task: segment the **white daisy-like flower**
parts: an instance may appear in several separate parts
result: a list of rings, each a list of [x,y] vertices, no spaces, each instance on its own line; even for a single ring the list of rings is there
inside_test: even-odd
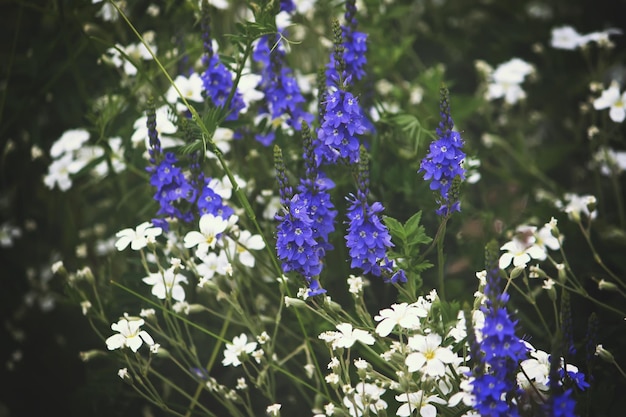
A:
[[[563,26],[552,29],[551,35],[550,46],[556,49],[574,50],[582,45],[586,43],[585,37],[576,31],[573,27],[569,26]]]
[[[179,284],[188,282],[187,278],[183,275],[179,273],[175,273],[173,267],[170,267],[162,273],[151,273],[148,277],[143,278],[143,282],[152,286],[152,294],[160,299],[166,299],[169,295],[173,299],[180,302],[185,301],[185,293],[184,288]]]
[[[622,123],[626,118],[626,91],[620,94],[620,88],[617,82],[613,81],[607,89],[602,92],[600,97],[594,100],[593,105],[595,110],[601,110],[609,108],[609,116],[613,122]]]
[[[247,334],[243,333],[240,335],[234,337],[232,343],[227,343],[224,352],[224,358],[222,362],[224,366],[231,366],[237,367],[242,363],[241,360],[243,356],[254,352],[257,346],[257,342],[248,342]]]
[[[387,409],[387,403],[380,398],[386,391],[385,389],[371,383],[360,382],[362,383],[357,384],[353,392],[343,398],[343,403],[346,408],[348,408],[349,414],[353,417],[360,417],[364,414],[364,410],[368,408],[373,413],[377,415],[379,410]]]
[[[414,351],[406,357],[405,362],[410,372],[420,371],[429,376],[444,376],[446,369],[446,365],[456,362],[458,358],[449,347],[441,347],[442,337],[435,333],[431,333],[425,336],[423,335],[414,335],[409,338],[407,344]]]
[[[562,210],[566,213],[571,220],[580,221],[582,215],[592,220],[596,218],[597,214],[597,210],[594,208],[597,203],[596,197],[592,195],[579,195],[571,193],[567,193],[563,198],[568,202]]]
[[[149,239],[154,238],[162,234],[162,229],[159,227],[153,227],[152,222],[143,222],[134,229],[130,228],[124,229],[117,232],[116,236],[118,239],[115,244],[118,251],[121,251],[130,245],[132,250],[139,250],[147,246]]]
[[[397,416],[406,417],[411,416],[415,410],[419,410],[419,415],[422,417],[436,417],[437,413],[437,410],[433,403],[440,404],[446,404],[446,401],[440,398],[436,395],[428,395],[422,390],[410,393],[405,393],[395,396],[396,400],[403,403],[398,409],[396,413]]]
[[[398,326],[404,329],[417,329],[421,327],[420,318],[428,316],[428,310],[413,304],[409,305],[408,303],[401,303],[399,304],[392,304],[391,308],[383,309],[374,318],[374,320],[380,322],[377,326],[375,331],[380,336],[385,337],[389,335],[397,325]]]
[[[505,269],[512,263],[514,267],[525,267],[531,259],[536,259],[541,260],[545,259],[547,255],[544,249],[536,244],[536,239],[533,235],[537,227],[521,225],[516,229],[517,233],[512,240],[502,245],[500,249],[508,252],[502,254],[499,260],[499,265],[500,269]]]
[[[364,330],[353,328],[352,324],[348,323],[341,323],[336,325],[336,328],[340,331],[327,331],[319,335],[319,338],[331,344],[332,349],[343,348],[351,348],[357,341],[367,345],[372,345],[376,342],[371,334]]]
[[[184,246],[187,248],[197,247],[197,251],[200,253],[207,253],[210,249],[214,249],[220,234],[225,231],[228,224],[227,220],[224,220],[222,217],[211,214],[205,214],[200,218],[199,225],[200,231],[191,231],[186,234],[184,238]]]
[[[174,80],[174,85],[170,86],[166,94],[166,99],[170,104],[175,104],[178,112],[183,112],[188,109],[180,99],[178,90],[186,100],[194,102],[201,103],[204,101],[202,94],[204,88],[202,79],[199,74],[194,72],[188,78],[183,75],[178,75]]]
[[[141,330],[141,326],[146,322],[142,319],[128,320],[126,317],[111,325],[111,329],[119,333],[117,333],[107,338],[105,342],[109,350],[114,350],[119,348],[128,347],[134,352],[138,350],[144,342],[149,345],[153,345],[154,341],[150,335],[145,330]]]

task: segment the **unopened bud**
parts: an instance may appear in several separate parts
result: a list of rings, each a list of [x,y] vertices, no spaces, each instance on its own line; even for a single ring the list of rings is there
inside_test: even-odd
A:
[[[595,355],[600,357],[603,360],[609,363],[613,363],[615,360],[613,354],[604,348],[603,348],[602,344],[598,344],[596,347]]]
[[[79,356],[82,362],[87,362],[95,358],[102,356],[106,356],[105,352],[101,350],[93,349],[95,350],[84,351],[79,353]]]
[[[65,278],[69,275],[63,263],[63,261],[58,261],[53,264],[52,263],[51,269],[53,273],[53,274],[57,274],[62,277]]]
[[[557,274],[558,278],[561,283],[565,283],[567,280],[567,273],[566,269],[565,264],[560,263],[555,265],[555,266],[557,270]]]
[[[525,269],[525,265],[521,265],[523,266],[518,266],[513,269],[510,274],[510,279],[512,280],[518,277]]]
[[[618,289],[618,287],[614,284],[603,279],[601,279],[598,283],[598,288],[601,290],[613,291],[617,291]]]
[[[342,311],[342,308],[340,304],[334,301],[329,297],[326,297],[324,301],[324,304],[333,311],[338,312]]]
[[[91,269],[87,266],[82,269],[78,270],[76,274],[78,279],[84,279],[90,284],[94,283],[95,279]]]
[[[300,299],[286,296],[284,298],[285,305],[286,307],[290,307],[292,306],[297,308],[306,306],[306,302]]]

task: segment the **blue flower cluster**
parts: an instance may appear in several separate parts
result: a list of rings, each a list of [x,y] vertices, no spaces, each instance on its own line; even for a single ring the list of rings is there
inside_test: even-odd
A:
[[[357,31],[356,5],[354,0],[348,0],[346,3],[346,11],[344,15],[346,24],[341,26],[343,53],[343,61],[342,65],[346,75],[351,78],[353,77],[360,81],[365,75],[364,67],[367,62],[366,54],[367,52],[367,34]],[[327,66],[326,73],[327,78],[331,80],[338,80],[340,75],[335,57],[331,55],[331,60]]]
[[[441,92],[441,121],[436,131],[438,139],[430,144],[429,152],[422,161],[418,172],[424,172],[424,180],[430,180],[430,189],[439,191],[438,203],[440,204],[437,214],[441,216],[446,216],[453,212],[460,212],[460,203],[458,199],[458,191],[453,188],[455,178],[465,179],[465,170],[462,165],[466,155],[462,150],[464,142],[459,133],[452,131],[453,124],[450,112],[447,89],[443,88]]]
[[[201,22],[203,45],[205,53],[202,58],[202,62],[206,69],[201,75],[204,89],[203,94],[209,98],[215,107],[223,107],[227,105],[227,102],[233,88],[233,83],[232,74],[220,60],[218,55],[214,53],[212,43],[210,32],[210,16],[209,11],[203,8]],[[242,96],[239,91],[235,91],[228,107],[229,112],[225,120],[236,120],[240,112],[246,107]]]
[[[304,145],[304,152],[303,157],[305,165],[305,177],[301,179],[297,189],[301,197],[306,203],[309,209],[309,213],[314,221],[314,238],[325,252],[334,248],[329,242],[329,234],[335,230],[335,218],[337,213],[330,198],[329,190],[335,187],[334,182],[325,175],[319,168],[317,163],[313,141],[309,127],[306,123],[302,123],[302,134]]]
[[[281,202],[285,211],[275,217],[278,221],[276,248],[284,272],[295,271],[304,276],[309,287],[308,295],[313,296],[325,293],[317,278],[323,269],[323,259],[327,250],[333,249],[328,236],[334,229],[334,224],[337,213],[330,199],[329,190],[334,187],[334,183],[318,171],[312,146],[310,132],[308,126],[303,123],[302,128],[305,151],[304,156],[306,168],[306,175],[300,182],[297,188],[298,193],[290,197],[291,189],[288,184],[281,152],[279,148],[275,146],[275,161],[278,180],[280,188]]]
[[[371,205],[366,201],[369,193],[369,176],[368,159],[366,151],[361,146],[358,177],[358,190],[356,196],[352,194],[346,198],[349,203],[347,211],[348,227],[345,238],[351,261],[351,268],[359,268],[366,274],[370,273],[376,276],[385,276],[385,281],[394,283],[407,281],[404,271],[400,270],[394,273],[393,268],[393,262],[387,258],[387,250],[394,246],[391,240],[391,236],[387,228],[380,220],[380,213],[385,209],[380,202],[375,202]]]
[[[357,98],[350,92],[337,89],[326,94],[325,109],[321,125],[317,132],[319,140],[315,150],[319,163],[326,161],[335,164],[340,158],[354,164],[358,162],[360,142],[358,137],[367,131],[367,121],[362,111]]]
[[[233,208],[225,204],[222,197],[217,193],[215,191],[210,184],[213,178],[207,177],[202,179],[203,186],[200,190],[200,193],[196,202],[196,208],[197,206],[199,216],[206,214],[211,214],[222,217],[223,219],[227,219],[234,214]]]
[[[481,416],[490,416],[515,417],[519,415],[516,405],[511,402],[510,398],[517,396],[519,388],[516,379],[518,364],[527,357],[528,348],[515,334],[516,321],[512,319],[506,308],[509,297],[507,293],[502,293],[497,259],[492,255],[499,253],[490,246],[487,250],[487,284],[485,288],[485,295],[487,299],[482,309],[485,317],[479,349],[473,349],[473,352],[481,351],[482,355],[474,358],[474,373],[473,392],[476,401],[475,408]]]
[[[164,228],[164,231],[168,229],[167,222],[164,218],[170,217],[179,219],[185,222],[191,222],[194,217],[193,213],[190,208],[195,199],[197,194],[195,189],[187,180],[182,170],[177,165],[178,161],[175,155],[171,152],[167,152],[164,157],[156,167],[149,167],[152,174],[150,179],[150,183],[155,189],[154,199],[158,202],[160,207],[156,214],[162,218],[152,220],[154,225]],[[188,203],[185,208],[181,210],[181,204],[184,200]]]
[[[200,169],[196,154],[191,154],[191,160],[190,167],[191,175],[187,177],[179,165],[179,161],[173,152],[162,154],[160,141],[156,127],[155,106],[151,103],[147,112],[147,124],[150,147],[149,151],[150,159],[150,165],[145,169],[151,174],[150,183],[155,189],[153,199],[159,203],[159,208],[157,212],[157,218],[152,219],[153,225],[169,230],[168,218],[174,218],[187,223],[193,222],[200,215],[209,213],[227,218],[235,212],[232,208],[224,204],[221,196],[210,186],[211,178],[206,178]]]
[[[273,37],[266,35],[260,38],[253,52],[253,58],[261,67],[261,80],[257,88],[264,93],[264,105],[260,112],[262,116],[267,115],[273,121],[279,121],[286,116],[286,124],[298,130],[302,122],[311,123],[313,119],[312,115],[303,110],[302,105],[305,101],[295,78],[291,70],[285,63],[285,51],[281,44],[273,45],[281,39],[279,34]],[[268,147],[275,139],[275,129],[271,128],[267,133],[260,133],[255,136],[256,140]]]

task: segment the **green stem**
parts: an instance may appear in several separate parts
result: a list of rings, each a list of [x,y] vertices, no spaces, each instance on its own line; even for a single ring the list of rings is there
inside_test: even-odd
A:
[[[443,250],[443,244],[446,228],[447,216],[442,222],[440,233],[437,237],[437,251],[438,273],[438,277],[439,289],[438,294],[441,301],[445,301],[446,298],[445,293],[445,276],[444,278],[445,256]]]

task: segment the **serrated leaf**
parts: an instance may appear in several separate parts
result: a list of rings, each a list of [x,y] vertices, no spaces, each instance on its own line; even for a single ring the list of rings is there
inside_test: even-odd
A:
[[[391,217],[387,216],[383,216],[383,221],[389,230],[392,236],[392,238],[396,238],[403,243],[406,242],[406,236],[407,238],[406,232],[403,225],[397,220]]]

